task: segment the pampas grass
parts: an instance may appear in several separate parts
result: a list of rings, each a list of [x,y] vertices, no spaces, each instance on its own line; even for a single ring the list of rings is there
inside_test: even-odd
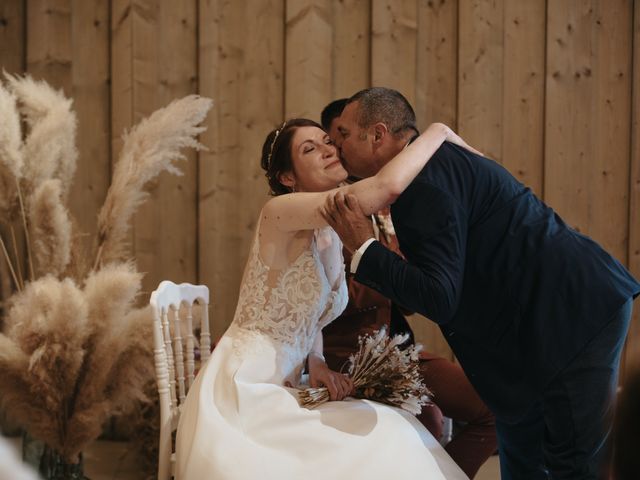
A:
[[[5,74],[5,85],[0,81],[0,221],[8,225],[11,233],[18,227],[24,231],[30,268],[29,278],[25,282],[19,269],[18,249],[9,250],[7,239],[0,238],[1,253],[9,264],[18,292],[9,299],[4,331],[0,336],[0,406],[35,438],[40,440],[71,463],[76,462],[81,451],[101,433],[103,425],[110,416],[126,411],[145,398],[144,388],[153,378],[152,337],[152,316],[149,308],[135,308],[140,295],[142,276],[131,261],[125,242],[131,216],[148,195],[144,188],[163,171],[181,174],[174,162],[184,159],[184,148],[203,149],[195,137],[205,129],[200,125],[212,104],[211,100],[193,95],[174,102],[145,119],[128,134],[98,221],[99,232],[94,252],[79,248],[73,219],[66,208],[67,196],[76,167],[77,151],[75,146],[76,120],[71,101],[44,82]],[[28,125],[26,136],[20,131],[21,119]],[[94,265],[92,271],[83,265]]]
[[[0,370],[6,373],[0,381],[0,404],[35,437],[43,440],[71,462],[77,461],[78,454],[87,444],[98,436],[104,423],[111,415],[124,411],[133,402],[144,398],[142,388],[146,380],[154,375],[151,354],[151,314],[148,308],[132,309],[131,305],[140,288],[140,275],[134,272],[130,264],[91,274],[84,289],[80,289],[70,278],[60,281],[49,275],[32,283],[12,299],[13,304],[7,316],[8,325],[7,334],[0,334]],[[98,285],[112,287],[106,294],[107,300],[94,302]],[[128,284],[116,286],[124,280]]]
[[[56,179],[47,179],[36,187],[29,202],[29,216],[34,240],[32,244],[33,255],[37,266],[37,270],[57,276],[64,272],[70,261],[71,255],[71,241],[72,229],[69,214],[62,202],[61,181]]]
[[[125,241],[131,216],[149,194],[143,188],[160,173],[166,171],[175,175],[182,175],[181,171],[175,166],[175,162],[186,158],[180,151],[187,147],[199,150],[205,148],[194,138],[205,129],[200,125],[212,105],[212,100],[195,95],[191,95],[175,101],[166,107],[155,112],[124,137],[124,146],[114,172],[112,184],[98,218],[98,253],[95,264],[97,266],[121,258],[127,246]]]
[[[20,125],[20,117],[17,108],[15,95],[0,84],[0,215],[6,216],[11,212],[16,212],[15,205],[17,201],[17,182],[22,178],[23,166],[22,143]]]
[[[59,179],[62,195],[66,199],[76,167],[78,153],[75,144],[77,121],[76,116],[72,109],[72,101],[66,98],[61,91],[57,91],[43,81],[36,81],[29,77],[16,77],[4,73],[9,87],[18,100],[18,108],[30,130],[24,144],[24,176],[28,190],[32,190],[48,179]]]

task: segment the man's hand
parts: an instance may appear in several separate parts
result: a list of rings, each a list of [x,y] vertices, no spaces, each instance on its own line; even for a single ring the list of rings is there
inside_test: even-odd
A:
[[[328,197],[326,202],[320,213],[330,226],[334,229],[341,239],[343,244],[352,255],[366,240],[375,237],[371,221],[363,212],[355,195],[338,192],[334,195]]]

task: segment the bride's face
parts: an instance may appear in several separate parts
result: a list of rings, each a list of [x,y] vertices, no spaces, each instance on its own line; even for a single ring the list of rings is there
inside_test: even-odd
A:
[[[295,191],[317,192],[330,190],[334,188],[347,178],[347,174],[337,154],[337,150],[329,136],[324,130],[311,126],[304,126],[297,129],[292,138],[291,149],[293,165],[292,179],[295,184]]]

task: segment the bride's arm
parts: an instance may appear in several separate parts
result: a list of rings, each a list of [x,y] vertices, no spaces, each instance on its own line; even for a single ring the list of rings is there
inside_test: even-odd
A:
[[[323,354],[323,335],[321,330],[315,338],[312,348],[307,358],[308,363],[310,386],[315,388],[324,386],[329,390],[330,400],[341,400],[350,394],[353,388],[353,384],[347,376],[329,369],[325,361]]]
[[[355,194],[365,214],[372,214],[393,202],[407,187],[424,167],[445,140],[457,142],[458,137],[444,124],[434,123],[411,144],[392,159],[374,176],[340,188],[346,193]],[[295,231],[319,228],[327,225],[319,210],[329,195],[336,194],[336,189],[327,192],[307,193],[296,193],[278,196],[268,201],[263,210],[263,219],[268,221],[281,231]]]

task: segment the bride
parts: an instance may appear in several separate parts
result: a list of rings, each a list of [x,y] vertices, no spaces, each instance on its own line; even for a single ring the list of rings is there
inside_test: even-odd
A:
[[[183,480],[218,479],[322,479],[382,479],[395,478],[463,479],[467,478],[420,422],[404,410],[370,401],[345,398],[353,387],[347,377],[328,368],[322,355],[322,328],[339,315],[348,302],[340,240],[320,215],[320,207],[348,176],[327,133],[312,120],[291,119],[268,135],[262,150],[262,164],[274,196],[263,206],[242,282],[236,313],[233,321],[189,391],[179,422],[176,442],[178,478]],[[443,124],[433,124],[374,176],[339,189],[355,195],[368,215],[390,204],[409,184],[445,140],[467,147],[464,141]],[[311,411],[299,406],[295,387],[301,386],[304,363],[308,364],[310,385],[326,385],[332,400]]]

